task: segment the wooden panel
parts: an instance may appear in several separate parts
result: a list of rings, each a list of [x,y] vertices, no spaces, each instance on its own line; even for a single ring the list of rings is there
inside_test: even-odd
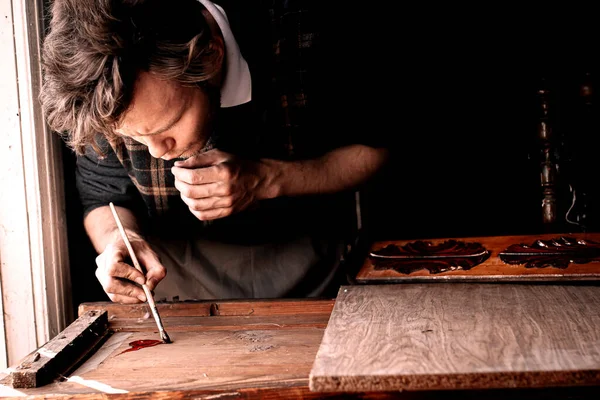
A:
[[[109,313],[109,328],[114,334],[93,355],[65,380],[34,389],[20,389],[24,394],[39,396],[51,393],[75,396],[92,396],[100,392],[116,395],[128,393],[147,393],[139,397],[146,398],[148,392],[162,393],[168,398],[185,397],[184,391],[193,390],[220,396],[221,391],[248,389],[251,397],[260,398],[259,392],[250,390],[254,387],[270,391],[275,398],[282,392],[308,398],[308,375],[334,304],[334,300],[299,300],[231,301],[162,304],[161,315],[165,326],[173,342],[123,353],[134,340],[158,339],[156,324],[150,315],[143,315],[145,307],[96,302],[99,311]],[[90,303],[78,310],[93,311]],[[125,315],[136,317],[124,319]]]
[[[444,284],[373,285],[342,287],[310,375],[310,389],[317,391],[338,391],[420,390],[537,387],[599,384],[600,377],[600,286],[521,285],[448,283]]]
[[[448,238],[426,239],[421,240],[437,245],[452,239],[466,243],[480,243],[491,255],[483,262],[467,270],[459,269],[438,273],[431,273],[425,268],[408,273],[404,273],[393,269],[376,269],[373,259],[367,256],[363,265],[356,277],[357,283],[385,283],[431,281],[509,281],[515,282],[532,281],[547,281],[584,280],[593,281],[600,280],[600,262],[576,263],[570,263],[567,268],[546,267],[542,268],[529,268],[524,265],[515,265],[507,264],[499,258],[499,254],[514,244],[523,244],[530,245],[539,239],[546,240],[567,237],[586,240],[600,243],[600,233],[581,233],[573,234],[566,233],[562,234],[549,234],[487,237]],[[396,241],[381,241],[374,243],[371,247],[370,252],[378,251],[389,245],[395,245],[399,247],[416,242],[416,240],[398,240]]]
[[[247,330],[229,331],[181,332],[173,331],[170,335],[174,342],[170,345],[160,345],[126,353],[118,354],[128,348],[130,341],[156,338],[148,333],[136,333],[125,343],[117,349],[95,370],[82,374],[80,378],[90,381],[104,382],[114,388],[128,391],[177,389],[235,387],[241,384],[247,387],[256,387],[276,381],[282,386],[292,386],[305,383],[323,334],[323,329],[302,329],[294,331],[284,330]]]

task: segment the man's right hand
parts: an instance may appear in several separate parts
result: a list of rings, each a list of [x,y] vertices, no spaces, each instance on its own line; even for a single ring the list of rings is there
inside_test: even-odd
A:
[[[131,245],[140,264],[146,271],[146,277],[129,263],[129,254],[125,244],[120,237],[108,243],[105,249],[96,259],[97,268],[96,276],[111,301],[115,302],[132,304],[147,301],[141,285],[145,283],[151,291],[166,276],[166,270],[155,253],[143,238],[129,236]]]

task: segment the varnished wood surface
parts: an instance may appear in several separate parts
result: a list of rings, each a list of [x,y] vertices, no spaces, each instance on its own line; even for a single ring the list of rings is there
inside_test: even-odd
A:
[[[146,305],[121,305],[113,303],[88,303],[80,306],[79,314],[108,311],[109,330],[114,334],[94,355],[62,382],[56,382],[37,389],[17,389],[22,393],[40,398],[47,395],[90,396],[103,392],[114,395],[129,393],[156,393],[177,392],[182,393],[187,390],[203,390],[207,393],[218,393],[236,390],[258,388],[285,389],[293,393],[301,393],[308,385],[308,375],[335,301],[333,299],[297,300],[190,302],[167,303],[159,305],[162,321],[173,342],[124,353],[132,340],[159,339],[156,325]]]
[[[339,294],[310,376],[310,388],[317,391],[349,391],[432,390],[600,385],[600,287],[559,285],[439,283],[434,284],[386,285],[366,285],[342,287]]]
[[[242,385],[246,387],[257,387],[273,384],[284,386],[304,385],[315,356],[315,350],[318,346],[322,337],[323,329],[306,328],[295,331],[285,330],[238,330],[234,331],[180,332],[173,331],[170,336],[173,341],[172,345],[160,345],[122,354],[117,354],[130,347],[126,344],[133,340],[156,338],[148,333],[135,333],[118,348],[97,369],[81,374],[82,379],[107,383],[113,388],[132,392],[156,390],[179,390],[203,388],[208,389],[236,389]]]
[[[407,274],[390,269],[376,270],[370,258],[366,258],[356,277],[357,283],[389,283],[439,281],[493,281],[516,282],[539,281],[569,281],[573,280],[590,281],[600,281],[600,262],[592,262],[584,264],[571,263],[566,269],[552,267],[538,268],[527,268],[523,265],[511,265],[504,263],[497,255],[511,245],[523,243],[529,245],[538,239],[546,240],[563,236],[585,239],[600,242],[600,233],[564,233],[559,234],[476,237],[419,239],[436,244],[452,239],[468,242],[477,242],[483,244],[485,248],[491,252],[490,257],[482,263],[468,270],[456,270],[433,274],[424,269]],[[381,241],[373,243],[370,250],[373,251],[381,249],[390,244],[401,246],[416,240],[397,240],[395,241]]]

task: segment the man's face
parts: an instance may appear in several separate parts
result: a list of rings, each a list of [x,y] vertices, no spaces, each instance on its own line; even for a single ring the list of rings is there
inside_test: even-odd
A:
[[[201,151],[209,138],[211,106],[208,95],[198,87],[183,87],[174,82],[162,80],[152,74],[145,72],[140,72],[135,83],[131,105],[116,130],[117,134],[131,138],[147,146],[150,153],[153,157],[168,160],[176,158],[187,158]]]

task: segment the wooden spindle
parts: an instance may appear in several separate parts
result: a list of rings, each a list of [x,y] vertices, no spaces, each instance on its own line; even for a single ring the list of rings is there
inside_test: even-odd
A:
[[[557,209],[556,192],[556,161],[553,152],[553,133],[549,119],[550,97],[551,92],[545,83],[538,91],[541,115],[538,125],[538,135],[541,147],[541,170],[542,204],[542,220],[544,225],[549,228],[556,222]]]

